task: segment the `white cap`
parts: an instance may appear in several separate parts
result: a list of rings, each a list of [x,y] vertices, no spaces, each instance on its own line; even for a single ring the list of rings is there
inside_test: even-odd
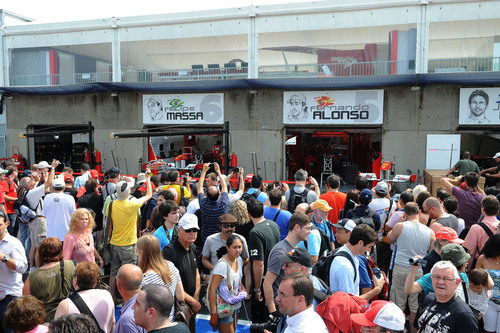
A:
[[[8,173],[8,170],[4,169],[3,170],[0,166],[0,174],[4,174]]]
[[[137,184],[139,184],[139,185],[145,182],[146,181],[146,177],[145,173],[139,173],[137,176]]]
[[[344,218],[342,220],[338,221],[338,223],[332,225],[336,227],[337,228],[341,228],[351,231],[357,226],[355,222],[352,219]]]
[[[65,188],[65,184],[64,179],[60,178],[57,178],[53,180],[52,186],[55,188],[59,188],[63,189]]]
[[[187,213],[186,215],[185,213],[179,221],[178,226],[184,230],[186,230],[194,228],[199,229],[198,223],[198,219],[196,215]]]
[[[499,158],[500,158],[500,152],[497,152],[493,157],[494,159]]]
[[[116,185],[116,192],[118,200],[124,200],[128,198],[130,194],[131,190],[131,189],[134,185],[134,182],[132,178],[132,181],[128,182],[124,181],[119,181]]]
[[[393,303],[388,301],[378,300],[371,303],[369,308],[363,313],[355,314],[351,314],[351,318],[356,324],[369,327],[377,325],[387,329],[400,331],[404,330],[405,322],[405,315],[399,307]]]
[[[38,163],[37,166],[38,169],[42,169],[51,167],[51,165],[49,165],[47,161],[42,161]]]

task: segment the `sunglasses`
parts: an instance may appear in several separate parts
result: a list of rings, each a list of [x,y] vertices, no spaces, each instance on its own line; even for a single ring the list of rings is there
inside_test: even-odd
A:
[[[234,229],[236,225],[235,223],[223,223],[220,225],[224,228],[232,228]]]
[[[198,230],[197,228],[192,228],[190,229],[184,229],[183,228],[184,232],[190,233],[199,231]]]

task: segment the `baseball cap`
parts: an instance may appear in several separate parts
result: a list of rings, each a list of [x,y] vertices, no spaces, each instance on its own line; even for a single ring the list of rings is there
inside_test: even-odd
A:
[[[493,157],[494,159],[499,158],[500,158],[500,152],[497,152]]]
[[[106,175],[110,178],[115,178],[120,174],[120,170],[116,167],[112,167],[106,171]]]
[[[198,222],[198,218],[195,216],[197,215],[186,213],[188,214],[184,214],[180,220],[179,219],[178,227],[183,229],[185,230],[194,228],[199,229]]]
[[[4,169],[3,170],[0,166],[0,174],[4,174],[8,173],[8,170]]]
[[[55,180],[54,178],[52,185],[54,188],[55,189],[63,189],[65,188],[65,184],[64,180],[60,178],[56,178]]]
[[[372,200],[373,196],[373,194],[371,190],[369,189],[364,189],[360,191],[359,198],[359,202],[362,204],[367,204]]]
[[[330,207],[327,201],[322,199],[318,199],[311,204],[311,210],[320,209],[325,212],[332,210],[332,209],[331,205]]]
[[[219,222],[222,223],[236,223],[238,222],[235,216],[234,216],[230,214],[224,214],[219,217]]]
[[[142,192],[148,191],[147,190],[147,183],[145,182],[143,182],[141,186],[137,189]],[[151,187],[153,191],[157,188],[155,186],[151,181]]]
[[[66,174],[64,177],[64,181],[67,182],[73,182],[74,180],[74,179],[73,175],[69,174]]]
[[[461,266],[462,265],[467,262],[470,258],[470,256],[464,249],[461,245],[455,243],[451,243],[446,245],[441,249],[441,259],[450,261],[457,267]]]
[[[142,184],[146,181],[146,177],[145,173],[139,173],[137,176],[137,184]]]
[[[362,313],[351,314],[352,321],[357,324],[363,326],[375,326],[377,325],[387,329],[400,331],[404,330],[405,322],[405,315],[397,305],[389,301],[377,300],[372,302],[366,312]]]
[[[382,197],[387,195],[388,191],[388,184],[385,182],[381,181],[376,185],[375,190],[375,192],[377,195]]]
[[[18,178],[20,179],[26,177],[30,177],[32,173],[32,171],[28,169],[26,169],[20,174],[19,174]]]
[[[90,172],[90,177],[93,178],[98,178],[99,176],[99,174],[97,170],[93,169],[91,169]]]
[[[449,241],[453,243],[460,244],[464,243],[464,240],[460,239],[457,234],[455,230],[449,227],[444,226],[438,229],[435,234],[436,239],[440,239]]]
[[[279,256],[279,258],[282,262],[286,263],[290,263],[295,262],[300,264],[306,267],[312,267],[312,260],[311,256],[307,250],[303,248],[296,248],[291,250],[286,254]]]
[[[247,174],[245,178],[244,177],[244,182],[249,183],[250,183],[254,175],[255,174]]]
[[[351,231],[356,227],[356,224],[352,219],[344,218],[342,220],[338,221],[338,223],[332,225],[336,227],[337,228],[341,228]]]
[[[48,163],[47,161],[41,161],[41,162],[37,164],[37,168],[40,169],[48,168],[51,167]]]

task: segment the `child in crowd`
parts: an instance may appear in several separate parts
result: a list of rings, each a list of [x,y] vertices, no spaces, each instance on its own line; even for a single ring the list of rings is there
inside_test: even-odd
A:
[[[488,307],[489,294],[488,291],[492,289],[494,284],[493,281],[487,271],[483,269],[474,269],[469,272],[468,276],[469,282],[468,290],[469,304],[473,310],[477,311],[479,320],[483,316],[486,311]]]

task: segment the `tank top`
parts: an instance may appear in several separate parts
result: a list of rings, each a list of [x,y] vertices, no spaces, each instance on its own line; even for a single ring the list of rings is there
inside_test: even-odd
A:
[[[403,223],[403,228],[396,242],[397,248],[397,252],[395,258],[395,264],[409,267],[409,259],[417,255],[423,255],[427,254],[430,244],[430,239],[431,229],[417,222],[407,221]]]
[[[496,270],[491,269],[487,270],[491,277],[494,283],[494,286],[492,290],[492,295],[491,300],[494,300],[497,305],[499,301],[500,303],[500,270]]]

